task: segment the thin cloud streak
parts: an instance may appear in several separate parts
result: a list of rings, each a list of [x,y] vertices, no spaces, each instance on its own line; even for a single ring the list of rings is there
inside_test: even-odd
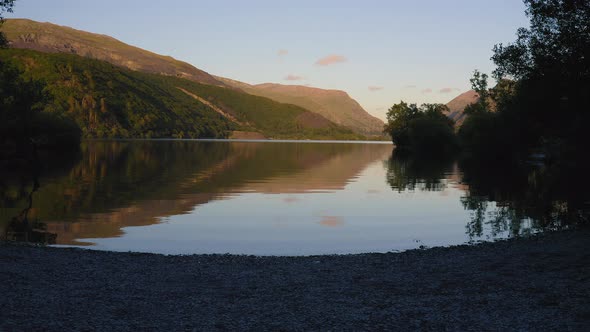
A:
[[[280,49],[277,53],[278,56],[281,57],[288,55],[289,51],[285,49]]]
[[[458,88],[454,88],[446,87],[447,88],[443,88],[439,90],[439,93],[444,94],[453,93],[451,92],[459,91],[459,89]]]
[[[429,94],[433,92],[433,90],[429,88],[425,89],[424,88],[421,92],[424,94]]]
[[[345,57],[340,55],[330,55],[316,61],[315,65],[323,66],[327,66],[339,63],[347,62],[349,60]]]
[[[379,91],[384,89],[384,87],[380,86],[369,86],[368,89],[369,91],[374,92]]]
[[[297,75],[290,74],[285,77],[284,76],[284,80],[291,81],[296,81],[303,80],[304,78],[304,77]]]

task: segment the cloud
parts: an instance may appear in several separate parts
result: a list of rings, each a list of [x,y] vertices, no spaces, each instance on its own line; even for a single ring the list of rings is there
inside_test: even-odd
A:
[[[369,91],[374,92],[379,91],[385,89],[381,86],[369,86],[368,89]]]
[[[294,203],[299,201],[301,200],[296,197],[290,196],[287,197],[282,199],[284,201],[282,202],[289,203]]]
[[[285,77],[284,76],[284,80],[291,81],[296,81],[303,80],[304,78],[304,77],[297,75],[290,74]]]
[[[344,225],[344,223],[340,217],[334,216],[324,216],[320,222],[319,223],[320,225],[330,227],[339,227]]]
[[[349,60],[345,57],[340,55],[330,55],[316,61],[316,65],[322,66],[326,66],[338,63],[340,63],[348,61]]]
[[[433,92],[433,90],[429,88],[425,89],[424,88],[421,92],[424,94],[428,94]]]
[[[277,53],[278,56],[281,57],[286,56],[289,52],[288,50],[284,49],[280,49]]]
[[[439,93],[444,94],[451,93],[456,91],[460,91],[459,90],[458,88],[454,88],[446,87],[441,89],[440,88]]]

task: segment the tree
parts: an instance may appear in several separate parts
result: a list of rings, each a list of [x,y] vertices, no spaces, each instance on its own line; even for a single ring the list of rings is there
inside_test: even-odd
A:
[[[531,148],[541,148],[547,152],[550,146],[558,146],[557,150],[570,150],[572,155],[580,155],[590,141],[590,137],[587,125],[590,120],[590,35],[590,0],[524,0],[527,7],[526,13],[530,20],[530,29],[521,28],[517,31],[517,41],[507,45],[500,44],[495,46],[492,59],[498,67],[493,74],[497,80],[508,80],[514,82],[514,94],[511,99],[499,107],[499,113],[513,127],[515,132],[527,132],[524,140],[532,144]],[[517,125],[518,121],[527,125]]]
[[[489,105],[490,93],[488,87],[488,75],[475,70],[471,79],[470,80],[471,85],[473,90],[477,93],[479,97],[477,101],[467,106],[464,111],[467,115],[478,113],[486,112],[490,112],[490,103]]]
[[[390,135],[394,144],[399,147],[405,147],[409,146],[410,139],[409,138],[409,130],[410,122],[419,116],[420,112],[416,104],[408,104],[402,101],[400,103],[392,106],[388,111],[386,116],[387,118],[387,124],[386,124],[383,132]]]
[[[508,78],[518,80],[526,80],[546,76],[567,78],[574,80],[583,76],[587,77],[590,60],[588,56],[590,44],[590,1],[586,0],[523,0],[527,6],[526,14],[530,19],[530,29],[520,28],[517,33],[517,39],[514,43],[506,45],[500,44],[494,46],[494,54],[492,59],[498,67],[493,73],[496,78]]]
[[[15,0],[0,0],[0,28],[4,21],[3,14],[6,12],[12,12]],[[5,35],[0,31],[0,48],[6,48],[8,45],[8,41]]]
[[[42,110],[46,96],[43,90],[44,86],[39,81],[27,81],[22,78],[22,73],[15,66],[8,62],[0,60],[0,115],[1,127],[4,135],[26,135],[30,136],[31,125],[36,114]]]
[[[389,110],[387,114],[387,123],[384,130],[385,133],[390,135],[393,142],[399,150],[406,150],[415,153],[442,153],[449,152],[455,145],[454,122],[444,114],[449,112],[447,106],[440,104],[424,104],[419,107],[414,104],[408,104],[402,101],[398,104],[393,105]]]
[[[488,88],[488,75],[475,70],[470,81],[473,90],[477,93],[479,97],[477,101],[467,106],[464,111],[468,116],[458,131],[458,136],[460,144],[464,151],[464,156],[481,158],[486,156],[494,160],[497,156],[495,147],[499,145],[498,135],[497,114],[492,113],[490,107],[490,101],[492,94]]]
[[[27,150],[48,147],[58,147],[62,149],[78,146],[80,139],[80,130],[73,121],[66,119],[59,115],[51,112],[45,112],[44,108],[51,102],[51,95],[47,93],[45,83],[27,78],[13,63],[0,59],[0,157],[11,157],[11,155],[21,153],[28,154]]]

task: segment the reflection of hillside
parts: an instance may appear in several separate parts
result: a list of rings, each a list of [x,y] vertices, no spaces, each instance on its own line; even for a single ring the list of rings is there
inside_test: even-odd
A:
[[[292,174],[281,175],[256,182],[251,181],[245,184],[240,190],[264,193],[303,193],[315,191],[337,190],[341,190],[363,170],[373,162],[386,159],[391,152],[391,146],[387,145],[379,145],[375,146],[358,144],[354,146],[350,152],[345,154],[340,154],[326,160],[313,162],[299,172]]]
[[[49,223],[48,230],[58,233],[58,244],[81,244],[75,239],[113,237],[122,235],[121,228],[131,226],[144,226],[159,222],[160,218],[189,212],[196,206],[221,198],[232,192],[289,193],[342,189],[371,162],[386,158],[391,149],[390,145],[275,143],[204,142],[94,142],[84,150],[82,161],[72,169],[69,175],[58,179],[52,179],[40,194],[36,212],[39,218]]]
[[[89,244],[88,242],[80,241],[76,239],[93,238],[108,238],[121,236],[123,233],[122,228],[127,227],[152,225],[160,222],[159,217],[164,217],[168,215],[188,213],[195,205],[203,204],[210,201],[214,198],[212,193],[191,195],[191,198],[184,198],[173,200],[149,200],[143,201],[128,207],[120,208],[108,213],[103,213],[93,214],[75,222],[50,222],[47,227],[49,232],[59,234],[58,243],[63,244],[78,245]]]

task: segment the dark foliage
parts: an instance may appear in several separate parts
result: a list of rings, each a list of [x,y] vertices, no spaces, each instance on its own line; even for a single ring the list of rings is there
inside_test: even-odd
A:
[[[12,12],[14,5],[14,1],[16,0],[0,0],[0,27],[1,27],[4,21],[3,14],[6,12]],[[0,49],[8,47],[8,41],[5,35],[0,30]]]
[[[516,41],[512,44],[495,46],[493,60],[497,66],[494,75],[499,81],[510,80],[515,81],[512,93],[503,96],[504,103],[499,105],[498,111],[503,123],[508,124],[504,130],[507,136],[516,137],[520,136],[521,140],[513,142],[527,147],[529,151],[539,151],[551,158],[571,157],[576,155],[582,157],[590,141],[590,136],[587,126],[590,116],[590,0],[525,0],[531,24],[529,29],[522,28],[518,30]]]
[[[44,112],[43,107],[52,100],[45,92],[45,85],[40,81],[24,78],[21,71],[9,62],[0,59],[0,156],[4,159],[25,155],[25,159],[35,158],[36,150],[59,146],[63,148],[76,147],[80,139],[80,132],[75,123],[57,114]]]
[[[121,68],[105,62],[67,54],[49,54],[28,50],[0,50],[0,59],[14,61],[21,69],[26,79],[46,81],[46,92],[52,99],[43,107],[44,111],[71,119],[83,132],[83,137],[94,138],[160,138],[227,138],[231,130],[259,131],[267,137],[282,138],[312,138],[357,139],[362,138],[350,130],[331,123],[321,128],[307,127],[299,123],[300,116],[307,111],[297,106],[279,103],[268,99],[221,87],[202,84],[175,77],[137,72]],[[210,106],[211,104],[237,119],[236,123],[218,113]]]
[[[448,109],[445,105],[439,104],[424,104],[419,107],[415,104],[408,104],[402,101],[398,104],[393,105],[389,110],[387,114],[387,123],[384,130],[385,133],[390,135],[393,142],[399,150],[404,150],[424,154],[446,154],[454,150],[456,146],[456,138],[454,132],[454,122],[444,114]]]
[[[452,155],[438,156],[431,158],[428,155],[420,154],[407,153],[401,150],[394,149],[391,158],[386,162],[387,172],[387,182],[394,191],[402,192],[407,190],[412,191],[441,191],[447,188],[447,183],[444,178],[448,174],[452,171],[454,160]]]

